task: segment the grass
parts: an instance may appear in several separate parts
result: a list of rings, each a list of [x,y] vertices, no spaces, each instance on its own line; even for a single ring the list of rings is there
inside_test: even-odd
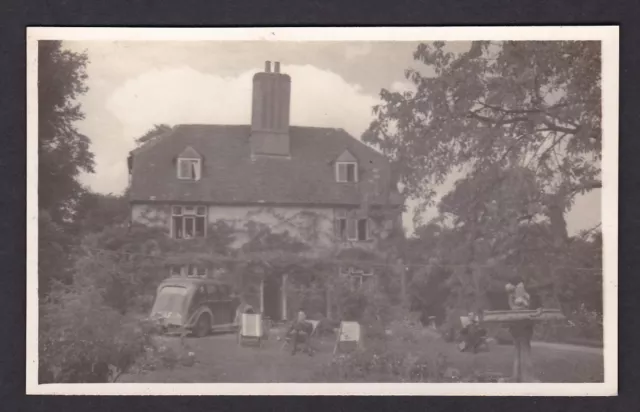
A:
[[[262,348],[247,346],[241,347],[236,344],[235,335],[225,334],[196,339],[192,338],[187,339],[188,350],[196,353],[196,364],[190,367],[178,366],[173,369],[163,369],[144,374],[122,376],[120,382],[151,382],[155,383],[182,382],[196,382],[200,383],[215,382],[237,383],[244,382],[273,382],[277,383],[292,382],[319,382],[319,371],[331,361],[335,341],[330,337],[317,339],[314,345],[318,351],[313,357],[299,353],[292,357],[289,350],[281,350],[282,343],[273,339],[265,341]],[[509,376],[511,372],[514,347],[510,346],[492,346],[490,351],[473,354],[459,352],[455,344],[445,342],[434,336],[422,334],[417,341],[409,342],[393,338],[391,345],[392,350],[419,355],[435,356],[438,352],[445,356],[450,366],[459,370],[463,376],[476,372],[493,372]],[[533,347],[533,359],[536,376],[543,382],[563,383],[578,382],[603,382],[603,355],[597,350],[567,349],[557,345]],[[163,338],[168,346],[179,348],[179,339]]]

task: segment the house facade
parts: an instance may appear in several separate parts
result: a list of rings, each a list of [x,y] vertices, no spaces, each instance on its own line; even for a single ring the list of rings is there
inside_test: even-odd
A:
[[[294,126],[289,125],[291,78],[280,71],[280,65],[267,62],[264,71],[256,74],[253,79],[251,124],[247,125],[179,125],[131,152],[129,159],[131,220],[135,222],[166,229],[166,235],[176,239],[206,238],[212,224],[223,220],[234,229],[234,247],[240,247],[251,239],[250,222],[266,227],[273,233],[285,233],[306,244],[318,255],[334,253],[338,250],[348,248],[375,250],[378,242],[401,224],[400,212],[404,202],[397,190],[387,159],[341,129]],[[291,316],[292,308],[287,299],[287,275],[283,274],[279,279],[261,282],[256,304],[272,319],[285,319]],[[372,209],[398,210],[391,218],[372,219]],[[173,269],[176,274],[191,275],[199,269],[187,266]],[[341,268],[342,275],[367,276],[351,268]]]

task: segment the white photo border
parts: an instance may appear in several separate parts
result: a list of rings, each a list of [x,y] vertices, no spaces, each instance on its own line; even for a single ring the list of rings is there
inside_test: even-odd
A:
[[[402,395],[505,396],[617,396],[618,382],[618,161],[619,26],[512,26],[508,27],[399,27],[233,28],[129,28],[27,27],[27,320],[26,393],[58,395],[356,395]],[[288,384],[174,383],[159,384],[145,383],[72,384],[38,384],[38,149],[37,40],[130,41],[365,41],[399,41],[548,40],[602,41],[602,105],[603,115],[602,176],[603,182],[602,195],[604,339],[604,382],[559,384],[543,383],[530,384],[434,383],[408,383]]]

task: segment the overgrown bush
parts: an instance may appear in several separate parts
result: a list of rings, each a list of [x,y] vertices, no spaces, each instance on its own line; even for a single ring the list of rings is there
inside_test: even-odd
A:
[[[105,305],[100,291],[95,288],[88,287],[54,291],[41,308],[41,318],[39,339],[40,375],[41,383],[61,382],[66,383],[99,383],[116,381],[121,374],[127,372],[143,354],[154,351],[153,335],[155,331],[152,325],[135,318],[123,315],[112,308]]]
[[[565,314],[568,319],[561,321],[556,321],[544,323],[536,327],[535,332],[534,339],[553,342],[582,344],[597,343],[602,343],[603,339],[603,319],[602,314],[588,309],[583,305],[577,309]]]

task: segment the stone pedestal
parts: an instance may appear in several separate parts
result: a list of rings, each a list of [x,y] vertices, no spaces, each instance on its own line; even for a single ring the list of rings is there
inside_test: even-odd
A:
[[[538,382],[533,373],[533,366],[531,356],[531,341],[534,325],[532,320],[524,320],[511,323],[509,329],[513,338],[515,350],[513,368],[513,374],[512,379],[516,382]]]
[[[481,322],[490,323],[499,323],[508,327],[513,338],[515,351],[514,351],[513,374],[511,381],[516,382],[539,382],[534,375],[531,354],[531,341],[535,323],[557,319],[563,319],[565,318],[559,310],[549,309],[543,310],[518,310],[488,311],[481,314]]]

